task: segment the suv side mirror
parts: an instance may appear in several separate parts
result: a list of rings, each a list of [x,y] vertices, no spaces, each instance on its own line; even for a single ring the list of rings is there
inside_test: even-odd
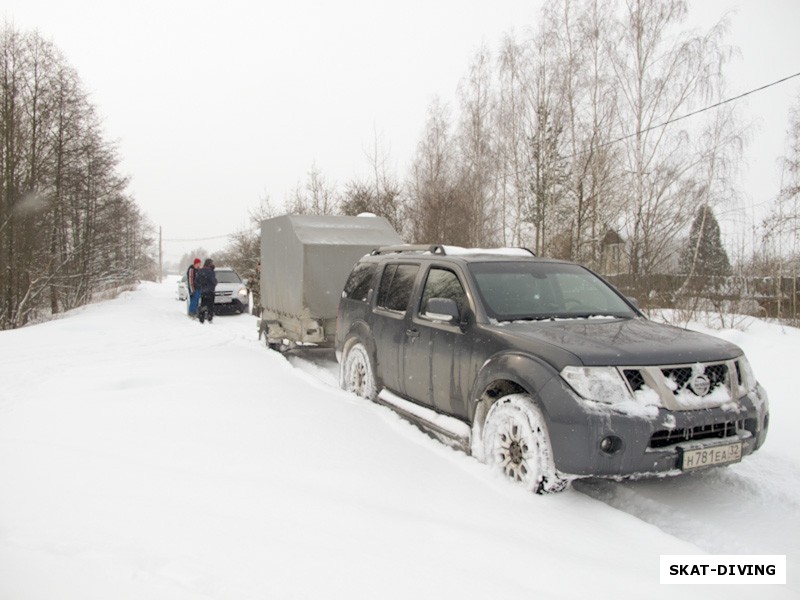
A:
[[[460,316],[458,306],[454,299],[446,298],[432,298],[428,301],[424,316],[427,318],[448,323],[458,322]]]

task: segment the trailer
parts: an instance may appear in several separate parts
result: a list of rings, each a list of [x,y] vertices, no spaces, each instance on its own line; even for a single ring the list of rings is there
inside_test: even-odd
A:
[[[311,344],[324,347],[332,347],[334,343],[338,306],[345,283],[354,264],[362,257],[380,246],[402,244],[402,240],[385,218],[373,216],[321,216],[286,215],[261,221],[261,261],[260,292],[261,314],[258,324],[259,339],[263,337],[270,348],[283,351],[299,345]]]

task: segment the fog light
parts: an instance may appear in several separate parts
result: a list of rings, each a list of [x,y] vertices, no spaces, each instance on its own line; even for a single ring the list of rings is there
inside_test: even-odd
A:
[[[607,436],[602,439],[599,446],[601,451],[607,454],[614,454],[619,451],[622,447],[622,441],[619,437],[613,436]]]

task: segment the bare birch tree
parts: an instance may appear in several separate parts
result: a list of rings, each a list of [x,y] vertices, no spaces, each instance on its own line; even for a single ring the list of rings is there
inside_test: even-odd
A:
[[[410,228],[413,241],[421,243],[446,243],[466,246],[469,239],[468,228],[468,214],[458,187],[458,170],[456,149],[452,134],[449,110],[437,98],[429,107],[428,118],[422,138],[418,144],[416,155],[412,164],[409,184],[409,214],[412,222]]]
[[[561,66],[554,49],[555,43],[553,30],[544,27],[535,40],[534,55],[528,88],[528,110],[526,116],[530,162],[528,181],[531,192],[525,216],[534,226],[534,237],[532,247],[538,255],[564,254],[556,250],[556,245],[564,229],[563,211],[568,208],[563,204],[566,197],[569,165],[566,155],[565,114],[563,103],[563,81],[559,73]]]
[[[499,238],[500,221],[497,217],[496,203],[497,189],[495,150],[495,137],[493,131],[495,100],[492,88],[491,57],[485,46],[479,50],[474,57],[467,76],[459,85],[461,118],[457,135],[459,162],[461,166],[460,178],[461,200],[466,211],[467,225],[467,244],[471,246],[484,247],[494,244]]]
[[[329,182],[317,165],[313,164],[307,175],[306,182],[302,185],[298,185],[288,207],[289,212],[296,214],[321,215],[337,214],[339,202],[335,185]]]
[[[341,212],[346,215],[356,215],[367,212],[386,218],[397,232],[402,236],[406,228],[405,207],[401,187],[395,175],[390,172],[388,164],[390,160],[389,153],[382,144],[376,131],[372,146],[364,152],[369,165],[371,177],[369,180],[356,178],[346,184],[340,207]]]
[[[527,75],[529,71],[529,58],[522,44],[509,34],[503,39],[498,60],[498,96],[495,114],[495,127],[497,134],[498,183],[502,218],[502,241],[504,245],[520,246],[526,243],[531,237],[525,216],[530,194],[527,175],[530,168],[530,158],[527,148],[527,132],[525,116],[527,108]]]
[[[680,126],[662,126],[696,107],[698,103],[712,98],[722,82],[721,69],[727,58],[727,51],[720,45],[725,23],[719,24],[703,35],[677,30],[688,13],[684,0],[626,0],[623,17],[609,43],[609,52],[619,93],[618,107],[624,148],[623,171],[631,201],[626,209],[626,229],[629,236],[630,269],[633,274],[656,271],[665,259],[665,248],[684,232],[694,213],[694,208],[703,200],[695,176],[702,157],[690,151],[692,134]]]
[[[556,44],[562,80],[561,92],[568,152],[569,169],[565,183],[568,211],[566,219],[570,226],[565,250],[564,257],[595,266],[599,264],[599,243],[605,232],[617,219],[620,213],[619,195],[616,190],[617,150],[611,142],[617,124],[616,103],[616,89],[612,82],[606,54],[607,41],[613,25],[613,6],[608,0],[591,0],[580,2],[573,0],[558,0],[545,7],[544,22]]]
[[[798,304],[800,289],[798,289],[798,276],[800,269],[800,95],[790,112],[786,143],[786,153],[782,160],[780,189],[774,204],[763,224],[763,268],[772,274],[776,281],[777,308],[779,317],[790,317],[792,324],[797,324],[800,314]],[[784,290],[783,282],[784,278],[790,278],[791,284],[789,290]],[[788,293],[787,303],[783,301],[783,296]]]

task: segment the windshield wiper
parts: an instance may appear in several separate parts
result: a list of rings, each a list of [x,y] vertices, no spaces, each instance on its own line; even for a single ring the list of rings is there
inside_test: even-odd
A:
[[[588,318],[600,317],[611,318],[620,318],[627,319],[634,318],[630,315],[625,315],[617,313],[605,312],[588,312],[586,313],[572,313],[559,315],[555,318],[589,319]]]
[[[498,319],[498,322],[503,323],[511,323],[523,321],[536,321],[551,320],[558,317],[551,315],[544,315],[540,316],[522,316],[510,318]]]
[[[633,315],[625,315],[606,312],[587,312],[585,313],[559,313],[546,315],[528,316],[521,316],[512,318],[500,319],[497,321],[509,323],[527,321],[537,322],[542,321],[567,320],[574,319],[574,320],[598,317],[613,318],[628,319],[632,319]]]

